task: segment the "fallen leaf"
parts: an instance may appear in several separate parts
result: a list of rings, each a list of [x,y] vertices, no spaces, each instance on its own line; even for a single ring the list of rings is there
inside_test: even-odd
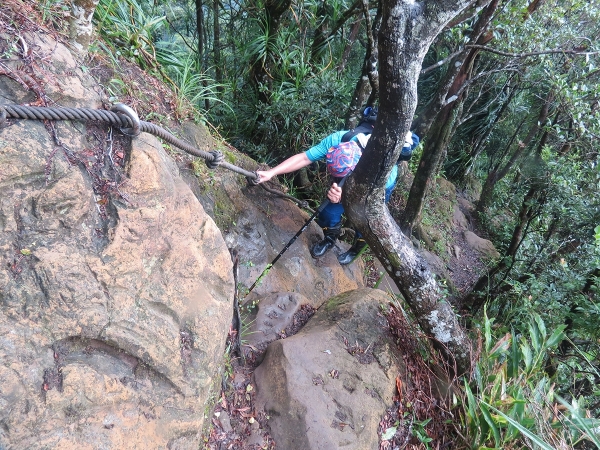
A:
[[[393,438],[396,433],[397,429],[396,427],[389,427],[391,428],[387,428],[385,432],[382,435],[382,440],[389,440]]]

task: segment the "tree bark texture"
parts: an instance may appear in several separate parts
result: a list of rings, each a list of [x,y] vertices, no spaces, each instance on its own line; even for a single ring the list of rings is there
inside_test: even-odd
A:
[[[434,121],[444,107],[448,107],[450,103],[461,101],[464,97],[464,93],[451,102],[449,100],[461,92],[465,83],[470,79],[473,66],[480,49],[474,49],[468,50],[466,49],[451,62],[451,66],[448,70],[439,86],[437,93],[429,103],[424,111],[415,122],[414,127],[416,134],[424,138],[429,136],[429,131]],[[492,35],[487,33],[492,18],[498,6],[499,0],[491,0],[482,13],[474,26],[470,35],[469,44],[485,45],[492,40]]]
[[[328,11],[330,8],[327,4],[326,0],[324,0],[317,10],[317,16],[319,19],[319,25],[315,30],[313,40],[311,47],[311,52],[310,61],[314,63],[323,55],[328,43],[348,21],[356,15],[361,5],[361,0],[355,0],[353,4],[332,24],[330,30],[327,32],[327,24],[329,21],[329,16]]]
[[[493,282],[495,276],[505,269],[509,268],[507,274],[514,262],[519,248],[524,239],[526,232],[535,216],[539,213],[543,195],[539,190],[539,186],[533,185],[523,199],[518,216],[517,222],[512,235],[510,243],[504,256],[489,272],[480,277],[463,303],[463,309],[467,310],[472,314],[478,311],[485,301],[487,297],[487,290],[492,291],[495,289],[492,285],[498,284]]]
[[[470,174],[474,166],[476,160],[477,160],[494,128],[499,122],[502,119],[510,104],[519,90],[519,79],[515,84],[509,83],[505,86],[509,91],[507,98],[502,103],[499,111],[494,114],[493,121],[486,127],[484,132],[477,136],[474,145],[473,145],[469,155],[469,163],[465,168],[463,173],[460,173],[456,176],[460,179],[463,179]]]
[[[353,46],[357,39],[360,28],[363,19],[356,19],[352,26],[340,61],[337,68],[338,74],[342,74],[345,68]]]
[[[452,105],[448,105],[438,115],[434,125],[431,129],[432,131],[431,135],[425,143],[424,150],[416,173],[410,191],[406,206],[401,219],[401,227],[403,231],[407,236],[411,236],[414,226],[420,221],[423,203],[435,171],[439,166],[446,146],[450,140],[456,113]]]
[[[436,174],[443,162],[447,145],[455,130],[455,122],[466,96],[464,86],[472,76],[473,67],[480,49],[473,49],[464,53],[454,64],[452,69],[448,71],[436,97],[420,120],[417,132],[418,136],[425,136],[423,153],[409,195],[402,219],[402,229],[409,237],[415,225],[420,219],[423,204],[431,179]],[[471,41],[485,46],[491,39],[491,35],[486,33],[494,13],[498,6],[499,0],[492,0],[482,13],[474,27],[471,36]]]
[[[93,31],[93,26],[92,19],[99,0],[71,0],[71,13],[69,21],[69,27],[70,41],[81,56],[87,54],[92,37]]]
[[[220,29],[219,12],[220,0],[213,0],[213,42],[215,74],[215,80],[218,85],[217,89],[219,92],[223,92],[223,87],[221,86],[223,82],[223,78],[221,56],[221,38]]]
[[[452,309],[446,301],[428,265],[395,223],[384,203],[384,190],[387,179],[398,158],[416,108],[417,100],[417,82],[425,54],[436,36],[451,19],[473,3],[473,1],[450,0],[434,2],[417,2],[406,0],[382,0],[382,26],[379,34],[380,90],[379,114],[375,129],[364,153],[344,190],[343,201],[347,215],[362,233],[387,272],[395,282],[414,314],[420,326],[460,374],[470,369],[471,342]]]
[[[203,6],[203,0],[195,0],[196,24],[196,31],[198,40],[197,44],[198,60],[198,67],[204,68],[203,62],[204,58],[204,47],[205,43],[204,38],[204,29]]]

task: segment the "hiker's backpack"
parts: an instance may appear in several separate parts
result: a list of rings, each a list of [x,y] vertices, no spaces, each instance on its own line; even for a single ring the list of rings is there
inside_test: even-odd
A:
[[[408,161],[411,159],[414,149],[419,145],[420,139],[415,133],[408,132],[406,137],[405,142],[401,151],[397,164],[403,161]],[[410,139],[408,135],[408,134],[410,134]]]
[[[354,129],[349,131],[343,135],[341,141],[344,142],[349,142],[355,136],[360,133],[362,133],[369,136],[372,132],[377,118],[378,108],[376,107],[366,107],[363,112],[363,117],[360,123]]]
[[[335,178],[342,178],[352,171],[355,167],[362,155],[362,150],[360,145],[354,141],[347,142],[342,142],[339,144],[331,147],[328,151],[326,156],[327,170],[330,175]]]

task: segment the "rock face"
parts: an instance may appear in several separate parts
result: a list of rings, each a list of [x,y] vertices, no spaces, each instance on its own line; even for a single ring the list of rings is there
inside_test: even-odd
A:
[[[155,138],[145,134],[134,140],[114,136],[109,149],[108,128],[102,125],[54,123],[55,133],[37,121],[13,121],[0,132],[0,448],[198,448],[206,401],[218,376],[230,321],[234,287],[231,258],[222,235],[180,176],[175,164]],[[70,106],[98,106],[94,92],[78,84],[78,76],[60,76],[63,71],[83,75],[62,44],[51,44],[64,61],[52,68],[57,71],[53,88],[63,93],[61,100]],[[32,102],[33,94],[23,92],[18,83],[2,78],[2,102]],[[85,96],[67,98],[65,92]],[[36,43],[44,52],[44,40]]]
[[[487,257],[491,259],[496,259],[500,258],[500,254],[495,248],[492,242],[486,239],[480,237],[468,230],[465,230],[463,233],[466,241],[471,247]]]
[[[380,305],[389,303],[390,297],[381,290],[363,288],[342,294],[325,303],[298,334],[269,344],[264,360],[254,373],[257,387],[257,407],[263,407],[268,415],[272,435],[278,448],[289,450],[328,450],[337,448],[364,450],[379,448],[377,429],[381,417],[386,408],[392,405],[396,376],[402,372],[401,358],[396,352],[396,344],[387,329],[387,320],[381,315]]]
[[[240,189],[246,182],[243,177],[226,170],[208,171],[203,162],[197,169],[199,186],[195,193],[207,212],[214,218],[222,232],[228,247],[237,251],[239,255],[239,279],[243,286],[240,293],[246,302],[256,302],[274,293],[287,292],[301,293],[309,304],[316,308],[329,298],[342,292],[364,286],[363,279],[364,266],[361,261],[342,267],[337,260],[337,255],[349,249],[349,244],[340,241],[324,257],[317,259],[311,257],[309,249],[313,243],[323,238],[322,229],[313,221],[288,249],[251,293],[247,295],[246,291],[259,277],[263,271],[285,247],[310,217],[308,213],[301,210],[291,201],[266,191],[259,186],[247,186]],[[257,170],[257,164],[238,152],[225,151],[226,160],[249,171]],[[205,138],[188,132],[187,139],[191,142],[201,143]],[[282,189],[278,185],[270,189]]]
[[[0,131],[0,448],[123,449],[198,448],[206,410],[211,407],[211,387],[219,383],[227,334],[231,323],[235,287],[229,248],[237,249],[240,256],[240,283],[248,288],[309,217],[288,200],[277,198],[258,187],[245,187],[245,178],[225,170],[209,171],[203,162],[190,172],[190,159],[175,152],[167,154],[159,141],[147,133],[131,139],[101,123],[42,122],[30,120],[9,120]],[[303,292],[300,302],[318,307],[329,297],[362,285],[362,264],[342,268],[334,257],[349,245],[342,243],[323,260],[312,260],[307,248],[323,234],[314,222],[287,252],[248,298],[250,303],[277,292]],[[67,48],[44,35],[22,35],[44,60],[44,70],[37,75],[38,84],[28,90],[8,76],[0,76],[0,104],[29,104],[41,98],[61,106],[99,108],[102,88],[84,73]],[[180,131],[186,140],[204,150],[214,150],[216,143],[204,129],[188,123]],[[257,164],[233,150],[227,153],[228,161],[254,171]],[[5,63],[10,70],[19,71],[20,58]]]

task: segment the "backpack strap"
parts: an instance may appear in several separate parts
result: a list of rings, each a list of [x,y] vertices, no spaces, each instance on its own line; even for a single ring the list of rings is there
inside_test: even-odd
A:
[[[355,129],[349,131],[342,136],[341,142],[348,142],[359,133],[362,133],[367,135],[371,134],[374,128],[374,123],[361,122]]]

